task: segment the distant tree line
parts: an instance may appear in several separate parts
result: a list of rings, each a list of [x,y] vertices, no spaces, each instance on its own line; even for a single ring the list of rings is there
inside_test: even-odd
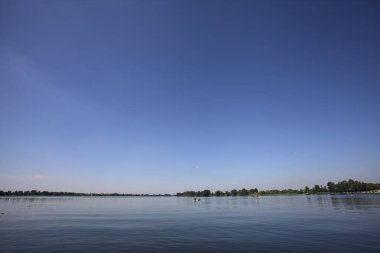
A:
[[[287,189],[279,190],[275,189],[271,190],[264,190],[260,191],[256,188],[248,189],[243,188],[239,190],[235,189],[228,191],[224,191],[218,190],[213,192],[209,190],[197,191],[186,191],[181,193],[177,193],[176,196],[183,197],[199,197],[222,196],[246,196],[269,195],[299,194],[325,194],[348,193],[355,193],[368,192],[380,190],[380,183],[367,183],[350,179],[335,183],[333,182],[328,182],[326,186],[316,185],[310,189],[307,185],[304,189]],[[131,194],[109,193],[86,193],[64,192],[55,192],[31,190],[32,191],[4,191],[0,190],[0,196],[151,196],[155,197],[166,196],[172,196],[169,194]]]
[[[327,185],[328,191],[334,193],[334,192],[338,193],[347,192],[353,192],[372,191],[379,190],[380,188],[380,183],[366,183],[350,179],[347,181],[342,181],[335,184],[334,182],[328,182]]]
[[[301,190],[293,189],[285,189],[281,190],[275,189],[271,189],[273,190],[263,190],[258,193],[261,195],[277,195],[284,194],[282,195],[299,194],[304,194],[304,190],[300,189]]]
[[[275,189],[258,191],[257,188],[246,190],[248,189],[243,188],[239,190],[234,189],[230,191],[222,191],[218,190],[214,192],[209,191],[211,190],[195,191],[187,191],[180,193],[175,194],[181,197],[199,197],[222,196],[245,196],[268,195],[278,195],[301,194],[324,194],[347,193],[353,193],[368,192],[373,191],[380,190],[380,183],[367,183],[349,179],[348,181],[344,180],[337,183],[332,182],[328,182],[327,185],[328,186],[316,185],[310,189],[307,185],[304,189],[285,189],[281,190]]]
[[[323,186],[315,185],[313,188],[309,189],[309,187],[305,187],[304,192],[304,193],[309,194],[319,194],[328,193],[332,194],[337,193],[353,193],[368,192],[373,191],[380,190],[380,183],[367,183],[351,179],[347,180],[344,180],[336,183],[332,182],[327,182],[327,186]]]
[[[156,197],[165,196],[171,196],[171,194],[129,194],[109,193],[85,193],[65,192],[59,192],[39,191],[35,190],[27,191],[4,191],[0,190],[0,196],[152,196]]]
[[[214,192],[209,191],[211,190],[195,191],[186,191],[182,193],[177,193],[177,196],[190,197],[201,197],[220,196],[243,196],[256,195],[258,194],[258,190],[257,188],[246,190],[248,189],[243,188],[239,190],[234,189],[230,191],[224,191],[218,190]]]

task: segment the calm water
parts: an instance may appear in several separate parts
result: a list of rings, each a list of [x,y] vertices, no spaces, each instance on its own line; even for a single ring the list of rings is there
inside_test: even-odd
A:
[[[380,195],[346,195],[344,196],[272,196],[256,198],[252,197],[234,197],[204,198],[199,202],[193,203],[191,198],[165,197],[156,198],[148,197],[27,197],[0,198],[0,212],[5,213],[0,216],[0,252],[183,252],[380,252]]]

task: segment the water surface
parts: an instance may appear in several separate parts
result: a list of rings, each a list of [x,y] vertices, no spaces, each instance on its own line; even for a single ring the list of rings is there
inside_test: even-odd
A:
[[[193,203],[192,198],[180,197],[4,197],[0,198],[0,225],[0,252],[307,252],[380,252],[380,195],[326,195],[314,196],[298,195],[292,196],[243,197],[216,197],[204,198],[199,202]]]

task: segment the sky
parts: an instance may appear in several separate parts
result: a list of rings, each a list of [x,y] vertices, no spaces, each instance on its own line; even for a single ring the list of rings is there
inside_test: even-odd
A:
[[[147,1],[110,1],[0,0],[0,190],[33,190],[123,193],[174,193],[189,190],[251,188],[267,189],[299,188],[352,178],[368,182],[380,182],[380,1],[197,1]]]

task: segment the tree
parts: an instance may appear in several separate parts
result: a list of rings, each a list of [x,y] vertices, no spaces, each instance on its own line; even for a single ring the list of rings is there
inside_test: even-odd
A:
[[[242,196],[246,196],[249,195],[249,191],[244,188],[240,190],[239,189],[238,195]]]
[[[201,196],[205,197],[209,197],[211,195],[211,191],[209,190],[204,190],[201,192]]]
[[[333,182],[329,182],[327,183],[328,191],[332,193],[332,192],[336,192],[335,183]]]
[[[313,189],[312,188],[313,193],[319,193],[321,189],[322,188],[318,185],[315,185]]]
[[[258,194],[258,189],[256,188],[252,189],[250,189],[249,192],[250,195],[253,195]]]
[[[215,191],[214,195],[217,196],[223,196],[224,194],[222,191],[218,190],[216,191]]]

